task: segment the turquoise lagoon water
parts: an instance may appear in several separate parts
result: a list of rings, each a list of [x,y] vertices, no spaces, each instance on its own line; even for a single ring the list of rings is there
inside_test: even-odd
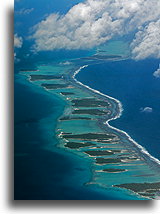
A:
[[[92,176],[90,160],[77,156],[62,149],[56,148],[57,141],[55,134],[55,130],[57,119],[63,112],[65,104],[63,100],[53,94],[46,91],[37,85],[30,83],[24,75],[17,73],[15,75],[15,199],[49,199],[47,200],[60,199],[90,200],[113,199],[117,200],[128,199],[137,199],[137,197],[130,195],[126,190],[110,190],[112,189],[104,190],[95,186],[83,185],[88,182]]]
[[[82,185],[89,180],[91,175],[90,166],[90,162],[77,156],[56,147],[57,141],[54,134],[57,118],[62,114],[65,102],[54,95],[47,92],[41,88],[29,82],[25,77],[18,73],[22,69],[35,69],[37,65],[47,64],[51,64],[57,60],[62,61],[68,58],[75,58],[89,56],[94,53],[86,51],[65,51],[43,52],[36,54],[32,53],[32,45],[35,43],[31,40],[28,40],[33,26],[43,19],[48,13],[58,12],[62,14],[66,13],[73,5],[83,1],[77,0],[73,2],[69,0],[56,0],[52,2],[49,0],[41,0],[37,1],[28,0],[18,1],[15,3],[14,26],[15,33],[23,37],[23,47],[20,49],[16,49],[16,56],[18,60],[15,63],[15,148],[15,199],[89,199],[138,199],[134,196],[129,195],[127,191],[123,190],[104,190],[95,186],[91,187]],[[116,49],[117,45],[121,48],[121,52],[124,53],[125,44],[117,43],[111,45],[112,52],[115,47],[115,54],[119,54]],[[33,11],[28,15],[21,15],[17,12],[24,8],[33,8]],[[88,78],[86,73],[83,80]]]

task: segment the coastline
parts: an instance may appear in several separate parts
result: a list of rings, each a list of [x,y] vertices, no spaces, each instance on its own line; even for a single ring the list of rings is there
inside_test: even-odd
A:
[[[88,160],[84,160],[81,164],[80,158],[76,155],[72,153],[67,153],[63,150],[56,147],[57,142],[53,138],[52,134],[53,126],[60,114],[56,119],[52,116],[55,116],[55,110],[53,113],[54,115],[50,114],[42,118],[38,125],[39,129],[39,133],[44,136],[44,143],[39,145],[33,144],[33,150],[28,151],[28,147],[33,143],[29,141],[23,149],[24,142],[21,146],[21,142],[23,142],[23,137],[28,137],[23,134],[22,138],[19,143],[17,138],[15,138],[15,148],[18,144],[18,151],[19,152],[15,151],[15,174],[16,178],[15,189],[15,194],[14,196],[16,200],[42,200],[68,200],[66,199],[72,200],[76,199],[77,200],[90,199],[95,200],[97,196],[101,200],[108,199],[104,192],[100,190],[95,190],[91,188],[91,190],[85,190],[82,184],[90,178],[90,172],[86,170],[89,166]],[[42,88],[36,86],[33,82],[29,81],[29,76],[27,77],[20,73],[21,74],[16,75],[15,85],[22,84],[22,88],[28,89],[30,93],[38,94],[50,100],[54,100],[56,96],[55,97],[50,93]],[[42,172],[42,177],[47,178],[47,184],[45,180],[41,181],[37,176],[30,173],[35,170],[35,173],[40,174],[39,171]],[[31,126],[35,121],[27,120],[22,121],[27,126]],[[70,189],[70,193],[66,193],[65,195],[61,194],[64,187]],[[54,184],[54,182],[58,182],[57,178],[61,180],[61,176],[63,176],[63,180],[61,185]],[[52,170],[49,172],[48,164],[50,163],[52,166]],[[34,181],[35,183],[31,191],[27,186],[32,186]],[[25,169],[21,169],[21,164],[25,165]],[[60,168],[63,163],[66,169]],[[116,198],[116,194],[113,195],[113,200],[118,198]],[[24,178],[23,172],[27,173]],[[25,153],[22,153],[21,150],[25,150]],[[33,157],[30,161],[29,157],[32,157],[33,152]],[[78,177],[82,178],[77,182]],[[54,178],[54,173],[58,174]],[[25,182],[21,182],[22,177]],[[25,100],[27,100],[26,93],[25,95]],[[45,191],[43,190],[43,186],[45,187]],[[39,191],[39,195],[35,194]],[[40,164],[38,166],[37,160]],[[17,132],[18,130],[17,126],[16,128]],[[51,160],[51,163],[47,160]],[[17,93],[15,92],[15,93],[17,97]],[[62,110],[61,114],[64,112]],[[17,121],[19,119],[16,117]],[[34,132],[36,131],[34,127]],[[48,134],[51,133],[51,136]],[[54,104],[53,102],[51,106]],[[75,188],[75,184],[77,185]],[[44,169],[43,164],[45,167]]]
[[[102,93],[99,91],[89,87],[89,86],[86,85],[82,83],[75,78],[78,73],[84,68],[89,66],[90,65],[85,65],[81,67],[77,70],[76,70],[72,76],[72,78],[77,82],[75,83],[79,84],[84,87],[88,89],[89,90],[93,91],[95,94],[99,94],[112,100],[117,103],[119,112],[117,112],[115,116],[111,118],[106,121],[105,122],[105,118],[102,122],[110,128],[114,130],[122,133],[125,134],[129,141],[131,141],[140,151],[141,152],[152,160],[153,162],[158,164],[159,166],[160,164],[160,160],[159,160],[151,155],[150,155],[148,151],[134,140],[124,131],[114,127],[110,125],[109,124],[110,121],[115,120],[118,118],[120,118],[122,114],[123,110],[122,103],[117,99]]]
[[[99,126],[105,130],[106,130],[106,124],[108,128],[113,130],[114,131],[121,133],[127,137],[128,141],[131,142],[131,147],[132,147],[137,150],[140,155],[142,155],[145,160],[146,163],[150,165],[150,167],[159,172],[160,168],[159,170],[160,161],[156,158],[149,154],[149,152],[143,147],[134,140],[124,131],[114,127],[109,124],[110,121],[119,118],[122,114],[123,110],[122,103],[117,99],[102,93],[99,91],[92,88],[87,85],[84,84],[76,79],[76,75],[83,69],[89,66],[90,65],[83,65],[78,69],[74,71],[71,71],[69,75],[70,75],[71,81],[73,78],[75,82],[79,85],[86,88],[88,90],[93,92],[97,97],[97,94],[113,101],[117,104],[118,108],[117,109],[117,113],[112,117],[108,119],[106,118],[102,120],[99,120]],[[89,182],[89,184],[94,184],[94,182]],[[117,187],[120,188],[125,189],[125,187]],[[149,197],[145,196],[143,197],[149,199]],[[137,194],[139,193],[133,192]],[[121,59],[124,60],[126,59]],[[103,188],[103,185],[102,186]]]
[[[40,86],[43,86],[44,89],[54,94],[58,95],[61,99],[65,100],[67,108],[57,121],[58,122],[56,130],[57,137],[59,142],[56,147],[64,148],[63,149],[77,154],[81,157],[86,158],[91,162],[95,159],[99,160],[100,159],[90,156],[86,157],[85,148],[90,152],[91,149],[95,151],[96,148],[103,152],[102,150],[106,148],[107,149],[112,148],[112,151],[116,151],[115,149],[119,147],[123,150],[125,150],[121,148],[126,148],[131,150],[136,151],[136,154],[141,155],[142,151],[141,153],[135,144],[134,146],[132,141],[129,146],[126,142],[121,142],[115,144],[111,142],[108,148],[104,143],[104,146],[99,146],[98,140],[95,146],[73,149],[69,148],[66,143],[70,141],[63,136],[69,137],[74,134],[69,131],[65,132],[66,128],[70,128],[70,125],[68,126],[65,125],[65,119],[64,122],[60,119],[67,115],[71,116],[73,110],[73,106],[71,105],[71,101],[74,100],[74,94],[78,92],[78,96],[79,97],[75,96],[76,100],[81,99],[82,101],[87,97],[93,97],[96,99],[105,101],[106,103],[110,103],[109,108],[113,108],[109,110],[110,114],[108,115],[103,115],[103,119],[99,116],[91,116],[87,119],[91,119],[91,122],[98,121],[95,124],[94,132],[97,133],[102,132],[107,133],[110,128],[109,133],[113,132],[116,136],[120,131],[121,135],[125,135],[125,139],[128,135],[124,133],[109,125],[108,121],[118,118],[121,114],[123,109],[122,108],[121,102],[100,92],[90,88],[89,86],[84,85],[75,79],[76,74],[81,71],[81,69],[85,68],[87,65],[80,66],[80,68],[75,69],[75,66],[68,69],[67,65],[64,66],[60,65],[63,72],[55,71],[55,67],[53,71],[46,67],[40,68],[38,69],[37,73],[44,77],[44,79],[35,81],[34,82]],[[123,160],[117,163],[118,168],[117,170],[122,168],[122,166],[125,167],[124,170],[119,171],[119,174],[123,179],[128,176],[133,180],[132,173],[132,168],[134,168],[133,172],[137,169],[138,165],[149,165],[154,172],[153,168],[157,169],[157,167],[154,167],[155,164],[147,164],[154,161],[147,160],[148,156],[140,160],[140,163],[131,164],[130,162],[134,162],[134,159],[133,157],[124,152],[121,155],[121,151],[117,156],[117,154],[113,155],[112,159],[100,158],[104,161]],[[113,172],[107,173],[101,170],[104,164],[100,165],[93,162],[92,167],[91,165],[92,176],[91,180],[87,184],[101,187],[105,189],[108,188],[114,189],[115,187],[119,189],[119,188],[116,184],[114,175],[118,173]],[[63,78],[58,80],[57,77],[55,80],[51,79],[46,81],[45,76],[50,74],[58,75],[62,74]],[[76,127],[77,125],[81,128],[80,121],[85,121],[82,116],[79,113],[79,119],[74,116],[76,120],[74,120]],[[153,197],[142,197],[142,194],[138,194],[138,197],[141,200],[150,199]],[[112,183],[110,180],[107,181],[109,174],[109,173],[114,180]],[[68,118],[67,122],[71,123],[71,129],[73,133],[72,124],[72,120]],[[150,178],[147,176],[144,180],[145,182],[148,181],[150,182]],[[66,88],[61,88],[62,84],[66,83],[69,85],[64,87]],[[75,142],[80,145],[81,140],[76,139]],[[140,172],[135,173],[140,173],[139,177],[141,177],[141,172],[142,168],[139,168]],[[122,141],[123,136],[119,136],[119,140]],[[138,178],[138,174],[136,180],[142,182],[142,180]],[[124,158],[118,159],[118,156],[121,157],[123,154]],[[135,160],[137,163],[139,160],[138,156]],[[99,106],[94,108],[89,108],[92,109],[99,109]],[[157,180],[157,176],[154,180],[151,177],[151,181]],[[33,83],[29,76],[28,80]],[[108,166],[113,167],[111,162]],[[25,73],[32,75],[32,72]],[[48,87],[49,84],[51,87],[47,89],[46,86]],[[131,166],[127,166],[127,162]],[[105,108],[100,107],[101,110]],[[100,130],[102,131],[96,131],[96,129]],[[145,164],[144,163],[143,159],[145,159]],[[63,90],[64,94],[61,94]],[[77,133],[76,129],[74,132]],[[126,158],[126,163],[122,161],[125,161]],[[96,176],[99,172],[98,177]],[[135,194],[137,195],[136,191]],[[94,142],[94,140],[91,141]]]

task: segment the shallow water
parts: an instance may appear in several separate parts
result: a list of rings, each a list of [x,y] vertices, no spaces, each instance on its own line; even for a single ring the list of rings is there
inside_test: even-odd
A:
[[[135,199],[135,196],[131,196],[120,190],[104,190],[95,186],[91,187],[83,186],[84,183],[89,181],[91,175],[90,168],[90,162],[75,155],[55,147],[57,141],[54,135],[54,131],[57,117],[62,113],[64,106],[64,102],[52,94],[49,94],[42,89],[26,81],[24,77],[20,75],[16,75],[15,78],[15,187],[15,199],[46,199],[50,200],[59,199],[73,199],[77,200],[82,199],[84,200],[91,199],[99,200],[104,199],[113,199],[117,200],[126,199]]]

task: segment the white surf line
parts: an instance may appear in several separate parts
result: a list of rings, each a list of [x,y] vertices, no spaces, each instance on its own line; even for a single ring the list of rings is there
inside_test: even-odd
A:
[[[90,90],[94,92],[95,93],[99,94],[113,100],[117,103],[120,110],[121,111],[117,114],[118,115],[114,117],[110,119],[109,119],[105,122],[103,123],[105,124],[110,128],[117,131],[122,133],[126,135],[129,140],[130,141],[139,148],[141,152],[148,156],[149,158],[155,162],[160,165],[160,161],[156,158],[149,154],[149,153],[144,147],[139,144],[134,140],[124,131],[114,127],[110,125],[109,126],[109,121],[114,120],[118,118],[122,115],[123,110],[121,102],[115,98],[109,96],[100,92],[100,91],[94,89],[82,83],[75,78],[78,73],[83,69],[86,67],[88,67],[88,65],[83,65],[85,66],[81,66],[78,70],[77,69],[74,73],[72,77],[77,83]]]

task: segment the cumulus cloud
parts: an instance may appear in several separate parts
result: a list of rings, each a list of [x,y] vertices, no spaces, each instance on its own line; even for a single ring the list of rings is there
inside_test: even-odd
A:
[[[153,74],[154,77],[159,78],[160,78],[160,64],[159,67]]]
[[[14,53],[14,62],[16,63],[20,62],[20,59],[16,57],[18,56],[16,55],[18,54]]]
[[[143,112],[148,113],[152,113],[153,109],[150,107],[143,107],[145,108],[141,108],[140,111]]]
[[[136,33],[135,38],[131,44],[132,52],[134,58],[137,59],[143,59],[149,57],[151,57],[160,58],[160,18],[158,21],[149,23],[145,28]]]
[[[15,11],[16,14],[21,15],[27,15],[31,13],[34,9],[35,8],[31,8],[25,9],[27,8],[23,8],[18,11]]]
[[[32,38],[35,39],[35,44],[34,48],[38,51],[60,49],[86,49],[94,47],[106,42],[107,41],[116,36],[122,36],[131,32],[135,33],[141,28],[148,32],[147,29],[151,29],[151,22],[155,23],[158,28],[160,26],[156,22],[160,15],[160,1],[154,0],[133,0],[135,1],[127,0],[87,0],[83,3],[80,3],[72,7],[67,13],[63,15],[57,14],[51,14],[35,26],[34,31]],[[134,50],[137,43],[140,47],[140,40],[138,43],[138,39],[143,38],[143,34],[140,29],[140,33],[137,33],[134,41],[131,46],[134,49],[133,54],[136,59],[137,55],[141,57],[140,50]],[[151,55],[160,56],[156,53]],[[149,27],[144,28],[145,24]],[[156,47],[153,51],[157,51]],[[149,54],[145,56],[151,56]]]
[[[23,41],[22,37],[18,37],[18,36],[16,33],[14,36],[14,47],[17,48],[21,48],[23,43]]]

